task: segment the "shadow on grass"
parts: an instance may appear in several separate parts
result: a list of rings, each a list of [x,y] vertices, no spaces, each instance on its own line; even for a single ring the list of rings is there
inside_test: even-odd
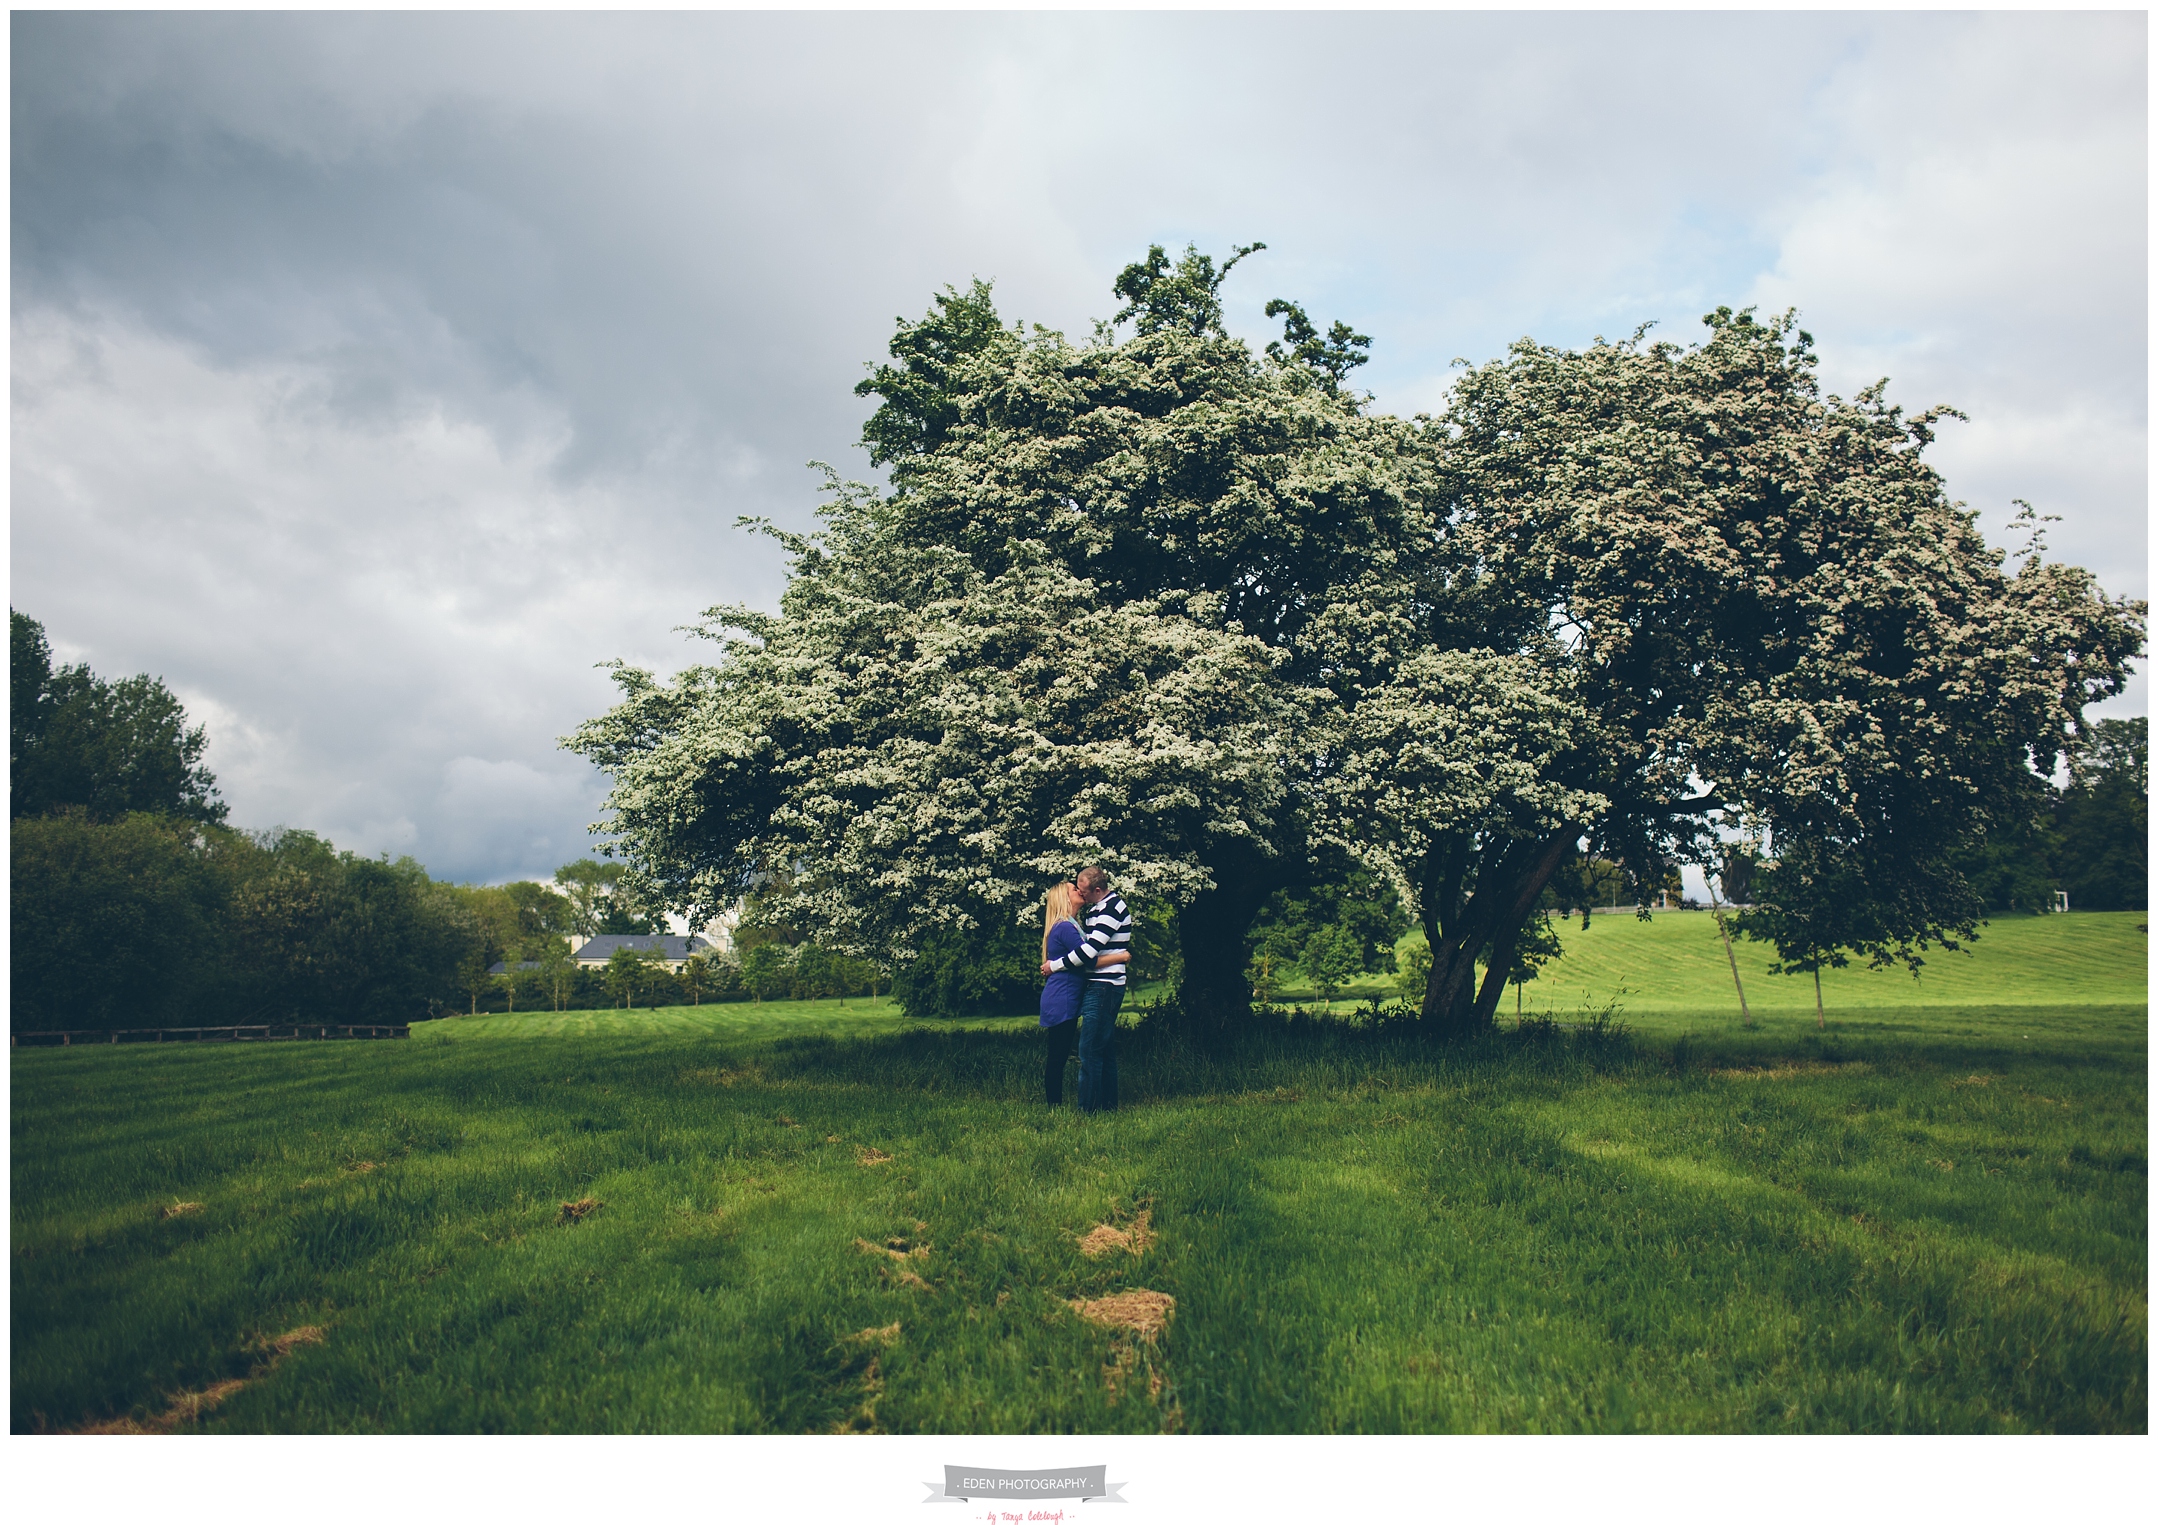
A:
[[[1387,1016],[1260,1014],[1221,1043],[1195,1043],[1160,1012],[1132,1010],[1120,1043],[1123,1116],[1087,1122],[1040,1106],[1041,1034],[1024,1022],[848,1035],[670,1031],[243,1049],[22,1051],[14,1060],[13,1418],[18,1431],[145,1415],[245,1371],[262,1338],[307,1324],[329,1335],[202,1421],[213,1429],[1057,1432],[1510,1429],[2138,1429],[2144,1426],[2146,1109],[2140,1009],[1971,1011],[1855,1031],[1599,1029],[1537,1019],[1449,1045]],[[1140,1287],[1176,1298],[1175,1322],[1121,1398],[1114,1338],[1073,1318],[1069,1300]],[[1147,1204],[1160,1240],[1143,1256],[1086,1257],[1078,1236]],[[915,1287],[858,1248],[899,1233],[934,1246]],[[561,1204],[587,1198],[605,1208],[565,1225]]]
[[[1397,1084],[1445,1084],[1485,1072],[1536,1073],[1557,1078],[1670,1064],[1669,1055],[1639,1047],[1622,1023],[1610,1021],[1571,1027],[1546,1020],[1506,1025],[1476,1040],[1434,1043],[1411,1022],[1345,1015],[1329,1018],[1263,1009],[1228,1034],[1201,1040],[1176,1026],[1170,1014],[1157,1010],[1118,1030],[1119,1098],[1124,1105],[1313,1085],[1352,1087],[1379,1073]],[[769,1076],[919,1095],[1025,1101],[1040,1096],[1043,1041],[1038,1032],[918,1026],[890,1036],[851,1040],[816,1037],[776,1039],[760,1049],[760,1060]]]
[[[1501,1021],[1485,1035],[1436,1042],[1404,1008],[1368,1006],[1325,1014],[1262,1007],[1231,1032],[1201,1041],[1177,1025],[1173,1007],[1140,1008],[1118,1031],[1120,1098],[1124,1105],[1312,1086],[1354,1087],[1378,1075],[1397,1085],[1445,1085],[1515,1075],[1574,1081],[1594,1074],[1667,1075],[1792,1065],[1997,1069],[2012,1067],[2108,1074],[2145,1052],[2142,1008],[1971,1008],[1953,1025],[1834,1024],[1827,1032],[1787,1025],[1751,1030],[1723,1021],[1698,1031],[1657,1014],[1639,1029],[1614,1005],[1561,1022],[1543,1014]],[[758,1044],[761,1062],[777,1077],[920,1095],[1026,1101],[1040,1096],[1042,1039],[1034,1029],[924,1025],[866,1039],[813,1036],[770,1039]]]

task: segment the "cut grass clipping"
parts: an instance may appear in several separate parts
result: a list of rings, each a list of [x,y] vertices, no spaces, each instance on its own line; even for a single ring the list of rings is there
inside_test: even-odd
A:
[[[1139,1211],[1129,1228],[1120,1228],[1111,1223],[1099,1223],[1078,1241],[1081,1253],[1091,1258],[1098,1258],[1120,1250],[1133,1255],[1142,1255],[1155,1238],[1151,1228],[1151,1209]]]
[[[1175,1308],[1175,1298],[1146,1288],[1097,1298],[1073,1300],[1070,1305],[1085,1321],[1109,1329],[1130,1330],[1149,1343],[1166,1330]]]
[[[869,1031],[782,1011],[764,1034],[667,1013],[573,1014],[588,1026],[527,1036],[502,1017],[425,1025],[403,1044],[27,1048],[12,1053],[11,1412],[15,1431],[588,1433],[2141,1432],[2147,1430],[2147,1018],[2141,1003],[1854,1009],[1815,1035],[1807,1006],[1749,1033],[1724,1013],[1646,1012],[1622,1042],[1539,1022],[1454,1048],[1323,1021],[1254,1024],[1220,1052],[1195,1051],[1138,1018],[1120,1041],[1121,1111],[1088,1117],[1042,1106],[1035,1020]],[[2031,924],[2092,942],[2075,916]],[[1601,918],[1588,938],[1632,935],[1623,918]],[[320,1345],[260,1337],[331,1328]]]
[[[854,1242],[856,1248],[866,1254],[882,1257],[888,1262],[883,1268],[886,1274],[899,1285],[926,1291],[931,1289],[909,1261],[927,1261],[931,1251],[930,1245],[911,1242],[906,1235],[888,1237],[883,1244],[874,1244],[857,1237]],[[926,1228],[926,1224],[917,1224],[917,1231]]]
[[[167,1434],[195,1421],[250,1384],[268,1375],[290,1351],[301,1344],[320,1344],[325,1334],[319,1326],[303,1326],[263,1341],[255,1347],[260,1358],[245,1377],[224,1379],[198,1391],[172,1394],[164,1411],[144,1418],[123,1417],[86,1426],[76,1433],[91,1434]]]

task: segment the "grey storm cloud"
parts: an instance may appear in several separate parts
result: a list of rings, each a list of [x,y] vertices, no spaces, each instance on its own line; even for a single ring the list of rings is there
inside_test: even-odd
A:
[[[1232,283],[1231,326],[1262,338],[1266,298],[1285,294],[1378,338],[1364,382],[1395,411],[1438,406],[1457,356],[1485,359],[1522,334],[1566,344],[1650,322],[1684,340],[1710,305],[1798,306],[1839,391],[1889,375],[1894,399],[1968,410],[1936,450],[1951,485],[1997,533],[2015,496],[2061,516],[2050,545],[2127,595],[2145,592],[2145,19],[2139,15],[227,15],[17,13],[12,19],[12,602],[46,622],[59,652],[113,672],[160,672],[204,722],[236,820],[316,828],[344,847],[415,854],[435,873],[478,880],[544,872],[587,850],[602,781],[554,740],[609,701],[608,658],[671,670],[699,655],[676,629],[718,601],[772,602],[783,571],[774,547],[733,527],[740,514],[805,525],[818,502],[812,457],[860,476],[861,368],[941,284],[993,277],[1003,313],[1078,332],[1110,311],[1113,273],[1152,244],[1268,242]]]

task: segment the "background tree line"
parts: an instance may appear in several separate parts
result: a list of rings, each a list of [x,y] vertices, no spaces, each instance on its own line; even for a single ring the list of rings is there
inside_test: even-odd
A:
[[[306,832],[249,833],[233,829],[202,756],[207,740],[162,682],[145,674],[113,682],[79,665],[56,667],[39,622],[11,610],[11,1019],[16,1029],[191,1025],[304,1018],[336,1022],[408,1021],[452,993],[457,968],[484,936],[482,924],[456,890],[432,882],[416,862],[359,859]]]
[[[875,966],[839,957],[790,933],[750,932],[746,962],[712,953],[680,973],[626,950],[601,970],[576,966],[570,936],[649,934],[664,927],[622,890],[622,865],[586,859],[562,866],[553,882],[474,886],[435,882],[415,860],[358,857],[305,830],[236,830],[202,757],[207,738],[161,681],[146,675],[111,682],[78,665],[55,668],[42,625],[11,609],[11,849],[12,1021],[16,1030],[213,1025],[272,1021],[405,1022],[439,1013],[850,996],[889,985]]]
[[[416,861],[361,858],[304,831],[248,832],[232,828],[203,755],[207,738],[161,681],[146,675],[108,681],[81,664],[55,667],[42,625],[11,609],[11,1021],[16,1030],[205,1025],[273,1021],[406,1022],[440,1008],[456,995],[459,971],[482,955],[516,914],[508,894],[434,883]]]
[[[2074,910],[2141,910],[2147,908],[2147,717],[2095,720],[2068,753],[2067,781],[2059,787],[2033,775],[2026,787],[2032,797],[2018,820],[2002,831],[1971,843],[1961,858],[1962,870],[1989,911],[2044,911],[2053,905],[2055,892],[2065,892]]]
[[[468,972],[464,988],[471,1012],[628,1008],[717,1003],[871,997],[889,993],[891,982],[881,967],[864,960],[845,958],[811,942],[789,943],[753,928],[744,949],[704,949],[672,968],[661,945],[615,948],[603,965],[576,964],[564,939],[545,940],[524,950],[536,956],[498,962],[476,975]]]
[[[214,1025],[276,1021],[405,1022],[424,1017],[455,999],[458,969],[484,941],[484,929],[456,887],[434,883],[416,861],[360,858],[302,830],[254,834],[143,810],[104,820],[76,808],[11,821],[12,1024],[15,1030]]]

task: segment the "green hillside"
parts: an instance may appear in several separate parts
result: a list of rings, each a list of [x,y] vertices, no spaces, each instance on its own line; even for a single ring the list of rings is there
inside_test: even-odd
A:
[[[1932,951],[1917,978],[1899,966],[1882,972],[1860,966],[1823,972],[1823,998],[1830,1014],[1912,1007],[2126,1005],[2147,1001],[2147,917],[2142,913],[2075,913],[2063,916],[2018,916],[1988,922],[1964,952]],[[1521,992],[1524,1009],[1565,1015],[1617,998],[1627,1011],[1738,1012],[1731,974],[1713,917],[1707,912],[1661,912],[1645,923],[1630,915],[1597,915],[1585,932],[1576,919],[1559,927],[1564,953]],[[1811,977],[1769,975],[1772,951],[1759,944],[1733,939],[1748,1002],[1756,1013],[1813,1013]],[[1394,995],[1391,984],[1373,976],[1352,986],[1347,999]],[[1287,1000],[1316,1000],[1314,993],[1291,988]],[[1404,949],[1422,942],[1420,931],[1403,940]]]
[[[1963,952],[1933,951],[1916,977],[1901,967],[1877,971],[1860,966],[1823,971],[1823,998],[1830,1011],[1915,1006],[2132,1004],[2147,1000],[2146,917],[2139,913],[2074,913],[2061,916],[2019,916],[1992,921]],[[1599,1003],[1623,989],[1627,1007],[1640,1010],[1736,1007],[1731,974],[1713,916],[1705,912],[1660,913],[1647,923],[1630,916],[1595,916],[1588,931],[1572,920],[1560,930],[1565,953],[1524,990],[1529,1004],[1571,1010],[1587,998]],[[1773,952],[1762,944],[1733,940],[1748,1002],[1758,1010],[1812,1010],[1814,998],[1810,976],[1768,974]]]

